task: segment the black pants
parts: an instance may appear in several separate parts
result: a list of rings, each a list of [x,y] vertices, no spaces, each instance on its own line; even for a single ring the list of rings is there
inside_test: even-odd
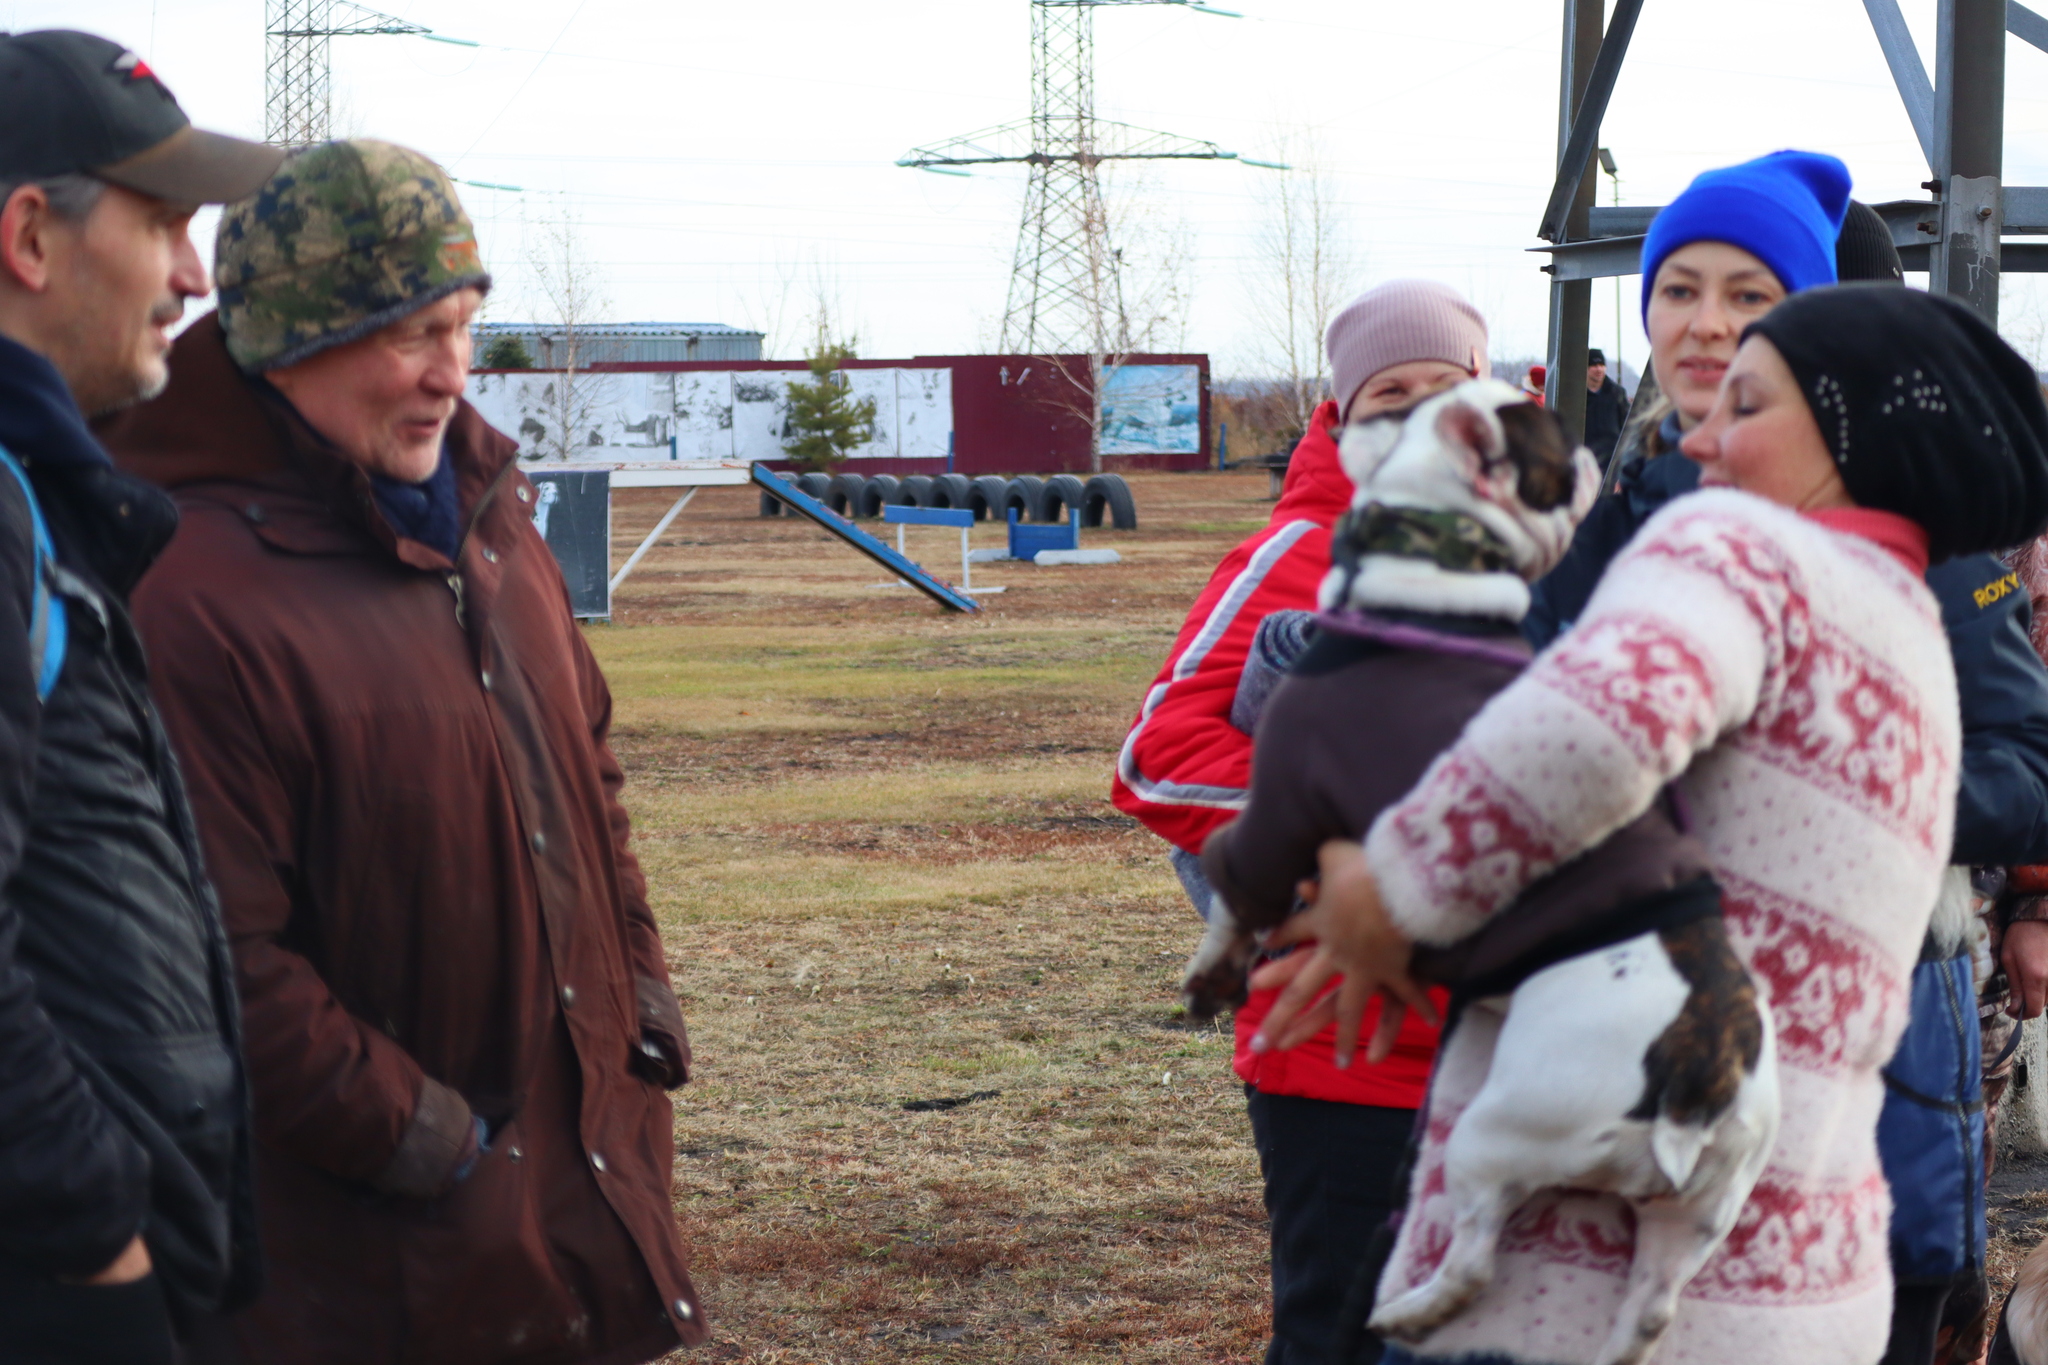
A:
[[[53,1279],[0,1269],[0,1365],[170,1365],[176,1354],[161,1287],[154,1274],[127,1285],[93,1287],[63,1284]]]
[[[1262,1171],[1272,1239],[1273,1334],[1265,1365],[1326,1365],[1342,1309],[1375,1234],[1397,1206],[1397,1185],[1415,1115],[1414,1111],[1249,1092],[1249,1110]]]

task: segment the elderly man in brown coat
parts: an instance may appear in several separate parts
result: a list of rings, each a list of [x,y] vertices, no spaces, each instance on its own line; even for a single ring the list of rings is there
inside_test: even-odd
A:
[[[255,1165],[269,1288],[243,1315],[224,1358],[274,1365],[618,1364],[648,1360],[706,1335],[671,1208],[671,1088],[686,1080],[690,1054],[607,749],[610,695],[570,614],[560,573],[531,521],[534,489],[515,467],[515,447],[462,402],[473,315],[489,282],[451,184],[427,158],[385,143],[324,144],[291,157],[256,197],[224,214],[216,248],[220,309],[177,340],[165,396],[111,422],[103,435],[120,462],[175,492],[184,523],[135,600],[159,699],[187,774],[237,962],[259,1143]]]

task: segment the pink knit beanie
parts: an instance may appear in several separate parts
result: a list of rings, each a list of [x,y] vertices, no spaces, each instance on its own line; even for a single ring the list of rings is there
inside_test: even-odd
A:
[[[1328,328],[1327,345],[1340,421],[1360,387],[1374,375],[1394,365],[1421,360],[1440,360],[1479,373],[1484,363],[1488,342],[1486,325],[1476,309],[1450,288],[1430,280],[1394,280],[1361,294],[1338,313]]]

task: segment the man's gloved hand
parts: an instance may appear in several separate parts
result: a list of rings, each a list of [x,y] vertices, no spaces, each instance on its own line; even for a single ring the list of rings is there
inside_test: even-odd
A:
[[[692,1055],[680,1006],[668,982],[636,975],[635,982],[641,1038],[628,1061],[636,1075],[667,1090],[675,1089],[688,1082]]]

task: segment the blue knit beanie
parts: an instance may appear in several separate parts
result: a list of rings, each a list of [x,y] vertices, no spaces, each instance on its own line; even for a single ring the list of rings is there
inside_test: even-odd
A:
[[[1746,250],[1769,267],[1789,294],[1836,282],[1836,246],[1849,201],[1852,177],[1844,163],[1831,155],[1782,150],[1741,164],[1702,173],[1652,221],[1642,249],[1642,307],[1646,318],[1656,274],[1669,254],[1696,241],[1720,241]]]

